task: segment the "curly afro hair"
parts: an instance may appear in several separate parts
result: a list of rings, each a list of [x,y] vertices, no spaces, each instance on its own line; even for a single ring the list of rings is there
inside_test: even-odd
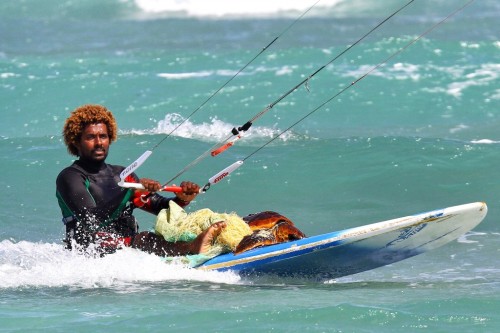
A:
[[[66,120],[63,129],[63,137],[69,153],[77,157],[79,153],[76,144],[80,139],[85,127],[90,124],[104,123],[107,128],[110,141],[111,142],[115,141],[117,136],[117,126],[115,118],[109,110],[105,106],[88,104],[76,108]]]

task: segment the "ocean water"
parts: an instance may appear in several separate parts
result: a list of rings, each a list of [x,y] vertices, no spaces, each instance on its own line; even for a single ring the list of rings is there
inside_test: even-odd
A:
[[[500,162],[500,4],[493,0],[476,1],[414,43],[415,39],[467,1],[416,1],[330,64],[254,122],[248,133],[224,154],[204,159],[178,177],[204,184],[216,172],[242,158],[246,164],[193,202],[188,210],[205,208],[242,215],[272,209],[289,217],[309,236],[465,203],[483,201],[490,207],[486,219],[470,233],[436,250],[390,266],[334,280],[285,279],[274,277],[249,278],[232,272],[203,272],[177,265],[167,265],[157,257],[127,249],[97,260],[62,250],[63,227],[55,196],[55,179],[59,171],[73,161],[61,139],[61,128],[70,111],[85,103],[102,103],[114,112],[120,129],[118,141],[112,145],[109,163],[129,165],[145,151],[153,148],[153,154],[136,172],[141,176],[167,181],[217,142],[225,139],[233,126],[240,126],[328,62],[406,2],[402,1],[321,1],[289,29],[293,21],[313,5],[313,1],[263,1],[45,0],[1,1],[0,6],[0,150],[1,168],[0,187],[4,193],[0,205],[0,332],[321,332],[500,332],[500,247],[498,166]],[[277,36],[277,40],[219,92],[213,94]],[[153,228],[154,216],[138,213],[142,230]]]

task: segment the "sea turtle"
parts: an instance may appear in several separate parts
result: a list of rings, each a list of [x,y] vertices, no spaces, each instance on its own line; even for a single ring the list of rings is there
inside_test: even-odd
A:
[[[271,211],[267,211],[249,215],[242,219],[249,225],[253,232],[251,235],[245,236],[233,252],[237,254],[247,251],[256,247],[275,244],[304,238],[305,234],[295,227],[293,222],[284,216],[276,212]]]

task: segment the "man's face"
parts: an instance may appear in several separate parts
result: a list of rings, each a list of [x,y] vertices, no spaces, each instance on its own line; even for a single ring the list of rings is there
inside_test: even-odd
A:
[[[85,127],[80,139],[76,146],[78,147],[79,153],[80,158],[87,160],[94,161],[103,161],[107,158],[110,142],[107,127],[104,123],[98,123],[96,124],[90,124]]]

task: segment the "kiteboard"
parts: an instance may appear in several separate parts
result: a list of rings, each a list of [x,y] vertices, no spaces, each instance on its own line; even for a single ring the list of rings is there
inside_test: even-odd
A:
[[[333,232],[292,241],[253,249],[239,254],[228,253],[213,258],[200,265],[197,269],[224,271],[229,270],[237,272],[241,275],[273,275],[295,277],[310,277],[330,279],[354,274],[391,264],[437,248],[458,238],[477,226],[487,214],[487,205],[481,201],[427,212]]]

